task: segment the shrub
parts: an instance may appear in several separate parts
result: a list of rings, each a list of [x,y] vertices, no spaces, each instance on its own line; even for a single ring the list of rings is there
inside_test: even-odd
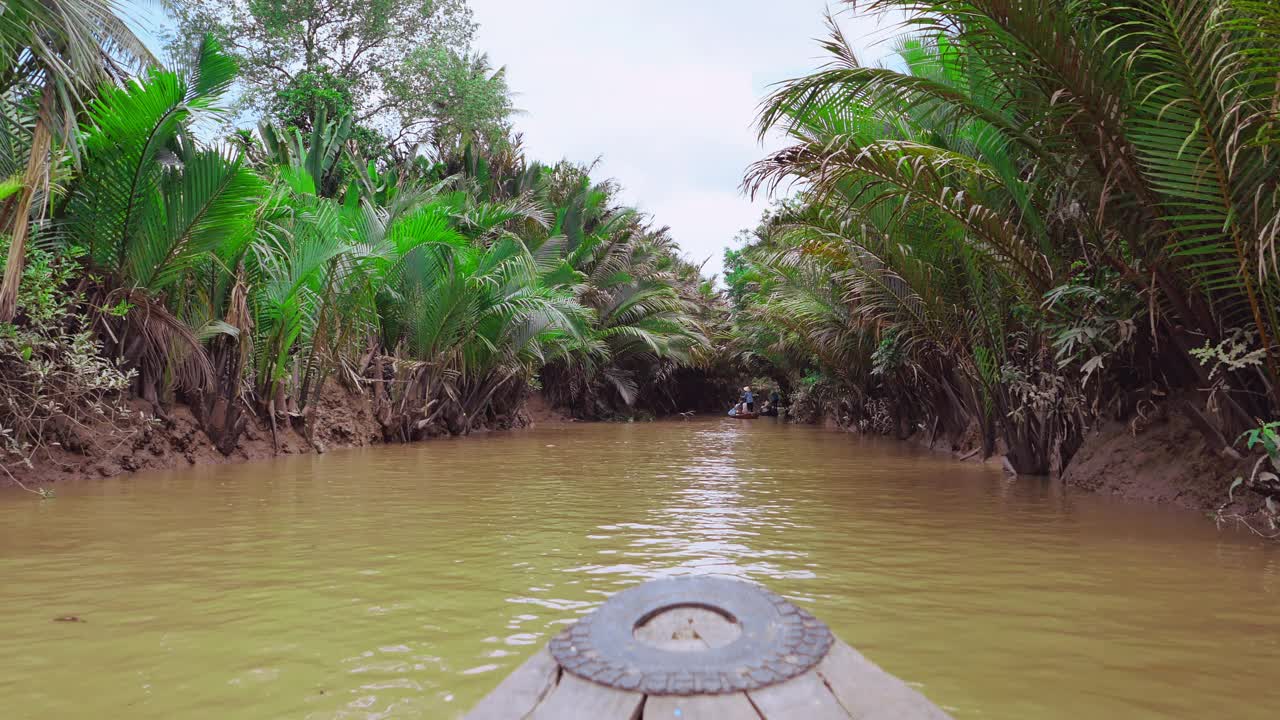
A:
[[[17,301],[18,315],[15,323],[0,323],[0,468],[17,464],[29,465],[31,456],[42,448],[60,445],[83,451],[107,436],[130,414],[122,399],[133,377],[102,355],[78,292],[67,291],[79,267],[73,258],[57,257],[37,247],[30,247]],[[8,237],[0,237],[0,257],[7,251]]]

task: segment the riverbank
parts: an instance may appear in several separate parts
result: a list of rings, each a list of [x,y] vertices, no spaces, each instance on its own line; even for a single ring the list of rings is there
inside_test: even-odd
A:
[[[1250,519],[1258,528],[1265,525],[1263,496],[1242,490],[1229,494],[1230,485],[1236,477],[1249,477],[1257,456],[1245,456],[1233,450],[1213,446],[1185,414],[1175,411],[1173,402],[1152,408],[1145,417],[1127,422],[1109,421],[1087,433],[1080,448],[1067,460],[1055,478],[1072,491],[1103,495],[1135,502],[1173,506],[1209,514]],[[1009,475],[1016,475],[1004,455],[1002,442],[997,441],[995,453],[984,458],[981,449],[981,433],[974,427],[957,434],[916,431],[902,441],[949,456],[958,461],[1000,467]],[[854,433],[862,432],[855,426],[844,425],[827,413],[819,423],[826,427]]]
[[[8,468],[17,481],[29,487],[73,480],[108,477],[145,470],[163,470],[187,466],[238,463],[277,456],[326,451],[330,448],[359,447],[382,443],[382,433],[367,398],[330,383],[323,391],[305,432],[291,422],[280,422],[274,433],[256,418],[250,418],[230,455],[220,452],[203,430],[190,407],[180,404],[168,408],[163,415],[156,414],[147,402],[132,402],[133,417],[110,428],[100,429],[72,448],[59,445],[42,447],[34,450],[29,468],[20,465]]]
[[[115,430],[115,434],[84,442],[81,448],[53,447],[39,449],[29,466],[9,467],[15,481],[30,488],[77,480],[105,478],[138,471],[239,463],[286,455],[322,453],[328,450],[400,443],[387,441],[368,397],[330,382],[305,422],[280,422],[275,431],[253,418],[230,455],[219,451],[204,432],[189,406],[175,405],[162,418],[149,412],[145,403],[134,404],[138,416],[129,428]],[[1213,513],[1228,502],[1228,488],[1233,478],[1248,474],[1253,460],[1213,451],[1198,430],[1181,414],[1158,412],[1141,424],[1112,422],[1089,434],[1080,450],[1070,459],[1060,476],[1063,484],[1072,490]],[[956,459],[1010,469],[999,452],[984,459],[979,451],[980,436],[974,431],[956,437],[917,432],[905,440]],[[475,433],[579,422],[556,408],[543,396],[534,392],[501,428],[478,428]],[[1226,514],[1254,517],[1262,510],[1262,498],[1239,492],[1225,510]],[[838,429],[840,425],[829,417],[821,424]]]
[[[75,448],[60,446],[41,447],[33,453],[30,466],[16,465],[7,468],[12,477],[0,477],[0,486],[12,483],[31,488],[75,480],[105,478],[146,470],[164,470],[201,465],[233,464],[281,456],[325,452],[332,449],[401,444],[387,440],[368,396],[331,382],[326,385],[304,423],[301,418],[280,421],[274,431],[257,417],[251,417],[230,455],[217,450],[188,405],[176,404],[159,417],[146,402],[133,401],[133,419],[85,437]],[[475,428],[472,433],[577,422],[549,404],[541,395],[533,394],[502,428]]]
[[[1261,510],[1262,498],[1240,491],[1233,502],[1228,503],[1228,490],[1235,477],[1248,477],[1256,459],[1225,451],[1215,451],[1190,421],[1180,414],[1169,414],[1138,428],[1126,423],[1110,422],[1089,434],[1062,474],[1063,483],[1069,488],[1145,502],[1173,505],[1210,513],[1229,503],[1228,512],[1251,514]]]

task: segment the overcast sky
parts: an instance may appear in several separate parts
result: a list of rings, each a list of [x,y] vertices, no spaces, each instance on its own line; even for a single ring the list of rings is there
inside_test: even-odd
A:
[[[816,38],[825,37],[824,0],[657,0],[625,2],[594,0],[469,0],[480,27],[476,44],[497,65],[505,65],[517,107],[525,112],[515,120],[530,155],[547,163],[563,158],[585,163],[601,157],[597,176],[617,178],[625,188],[624,200],[653,215],[658,224],[668,225],[689,259],[699,263],[710,258],[704,273],[720,273],[723,250],[739,229],[753,227],[768,201],[743,198],[738,189],[745,167],[764,154],[753,126],[758,103],[773,83],[806,73],[824,62]],[[842,13],[842,24],[865,64],[872,64],[888,52],[888,40],[902,28],[889,22]]]

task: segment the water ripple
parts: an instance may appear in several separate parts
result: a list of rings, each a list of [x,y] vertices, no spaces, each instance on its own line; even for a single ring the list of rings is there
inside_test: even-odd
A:
[[[824,617],[838,634],[963,718],[1198,717],[1263,718],[1280,700],[1271,672],[1280,651],[1280,618],[1268,611],[1280,598],[1280,552],[1214,529],[1195,516],[1075,496],[1038,480],[1006,481],[998,470],[959,464],[906,447],[807,428],[713,419],[653,424],[578,426],[69,485],[45,503],[15,492],[0,494],[0,653],[0,704],[7,718],[454,718],[552,635],[619,589],[649,578],[711,573],[765,583]],[[60,615],[78,615],[85,623],[51,623]]]

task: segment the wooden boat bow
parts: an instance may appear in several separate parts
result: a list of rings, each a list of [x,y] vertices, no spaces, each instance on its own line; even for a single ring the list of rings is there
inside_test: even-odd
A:
[[[833,636],[822,621],[760,586],[739,581],[705,576],[653,581],[622,591],[557,636],[507,678],[466,716],[466,720],[653,720],[657,719],[772,720],[795,718],[805,720],[945,720],[949,716],[917,692]]]

